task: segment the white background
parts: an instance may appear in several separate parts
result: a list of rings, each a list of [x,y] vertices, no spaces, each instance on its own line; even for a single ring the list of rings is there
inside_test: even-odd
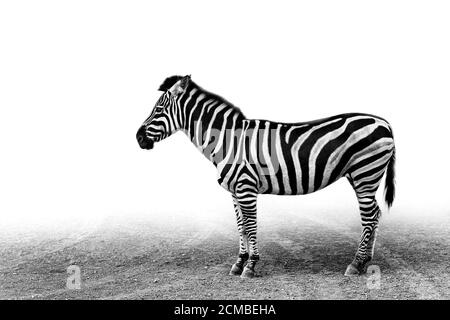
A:
[[[397,197],[390,214],[402,212],[425,215],[450,213],[448,185],[449,181],[448,109],[450,104],[450,4],[446,1],[409,1],[310,1],[306,2],[214,1],[80,1],[1,1],[0,8],[0,138],[1,143],[0,174],[0,226],[50,225],[58,222],[97,221],[114,216],[146,215],[156,218],[169,215],[229,215],[231,220],[234,215],[230,197],[217,183],[215,168],[196,150],[182,132],[157,145],[152,152],[141,150],[134,139],[137,129],[150,112],[159,95],[157,88],[166,77],[175,74],[192,74],[192,79],[206,89],[221,95],[241,108],[247,117],[296,122],[310,120],[345,112],[366,112],[385,117],[393,126],[397,148]],[[261,196],[260,214],[282,214],[283,208],[301,212],[311,207],[329,210],[342,205],[357,217],[356,201],[348,183],[343,179],[323,191],[302,197]]]

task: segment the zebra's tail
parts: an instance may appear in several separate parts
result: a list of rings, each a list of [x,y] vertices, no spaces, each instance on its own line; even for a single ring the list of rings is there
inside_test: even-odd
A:
[[[395,149],[394,147],[393,153],[389,161],[386,172],[385,185],[385,201],[389,209],[392,205],[395,197],[395,161],[396,157],[395,153]]]

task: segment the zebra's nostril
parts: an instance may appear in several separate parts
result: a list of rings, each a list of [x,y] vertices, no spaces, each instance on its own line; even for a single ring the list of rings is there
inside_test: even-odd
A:
[[[137,142],[138,142],[141,147],[144,142],[145,142],[146,135],[146,131],[144,126],[141,126],[137,132],[136,135]]]

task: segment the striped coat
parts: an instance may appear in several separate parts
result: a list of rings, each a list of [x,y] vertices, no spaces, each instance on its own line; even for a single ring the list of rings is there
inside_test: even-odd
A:
[[[197,148],[217,167],[219,184],[232,194],[240,239],[240,247],[238,259],[231,269],[230,274],[248,278],[255,276],[255,266],[259,258],[256,234],[256,203],[258,194],[298,195],[315,192],[346,176],[355,191],[359,202],[363,230],[356,255],[344,274],[353,275],[363,273],[372,257],[378,223],[381,213],[374,195],[386,171],[385,200],[390,208],[394,198],[394,176],[395,148],[391,125],[385,120],[377,116],[359,113],[343,114],[309,122],[291,123],[281,123],[264,120],[247,119],[240,110],[224,99],[199,87],[188,77],[175,76],[166,79],[160,88],[163,93],[149,117],[144,122],[137,134],[138,144],[145,149],[153,149],[154,143],[162,140],[177,131],[184,131]]]

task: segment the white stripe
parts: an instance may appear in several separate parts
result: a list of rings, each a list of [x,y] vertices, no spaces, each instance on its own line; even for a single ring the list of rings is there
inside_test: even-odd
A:
[[[288,172],[282,150],[281,146],[280,131],[282,126],[280,123],[277,128],[276,135],[275,140],[276,138],[275,144],[278,161],[280,169],[281,169],[285,194],[291,194],[292,192],[289,182]]]
[[[269,142],[270,144],[269,138],[270,122],[266,120],[263,136],[262,143],[262,147],[264,162],[268,169],[269,173],[269,175],[273,190],[279,190],[278,183],[277,179],[276,178],[275,171],[272,162],[271,156],[268,149]]]

